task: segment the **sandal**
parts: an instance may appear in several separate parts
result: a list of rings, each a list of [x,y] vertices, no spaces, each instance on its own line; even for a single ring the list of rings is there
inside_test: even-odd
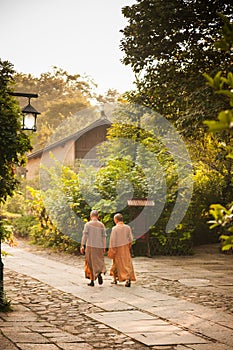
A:
[[[125,284],[125,287],[130,287],[131,285],[131,281],[129,280],[127,280]]]
[[[103,283],[103,279],[100,273],[98,276],[98,281],[99,285],[102,285]]]
[[[115,280],[111,282],[111,284],[115,284],[116,285],[117,284],[117,280]]]

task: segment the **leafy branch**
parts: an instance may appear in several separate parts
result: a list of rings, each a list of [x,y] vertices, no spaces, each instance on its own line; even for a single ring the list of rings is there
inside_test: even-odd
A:
[[[204,122],[208,127],[210,132],[216,132],[225,131],[229,132],[229,145],[225,145],[228,152],[225,158],[233,159],[233,147],[231,141],[232,140],[231,133],[233,129],[233,74],[230,70],[224,77],[223,74],[220,70],[213,78],[209,75],[205,73],[203,74],[207,81],[207,84],[214,90],[215,94],[218,94],[228,98],[230,108],[226,110],[220,111],[217,117],[218,120],[204,121]],[[211,229],[220,226],[226,229],[227,234],[222,234],[219,238],[223,241],[222,250],[224,251],[233,250],[233,206],[231,203],[229,210],[220,204],[211,204],[209,213],[213,216],[214,220],[209,221],[210,227]],[[222,38],[215,43],[216,48],[229,53],[231,55],[233,47],[233,23],[230,22],[229,19],[221,14],[220,15],[224,23],[222,30]]]

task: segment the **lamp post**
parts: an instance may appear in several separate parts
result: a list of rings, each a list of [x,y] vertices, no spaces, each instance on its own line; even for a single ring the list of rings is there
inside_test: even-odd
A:
[[[10,92],[9,94],[13,96],[20,97],[24,97],[28,98],[28,105],[25,106],[22,110],[23,117],[22,120],[21,129],[24,130],[29,130],[34,132],[36,131],[36,127],[37,115],[40,114],[30,103],[30,99],[33,98],[37,98],[38,94],[25,93],[15,92]],[[0,305],[3,304],[4,300],[4,290],[3,275],[4,265],[2,261],[2,257],[1,246],[2,237],[0,234]],[[0,216],[0,221],[4,218]]]
[[[31,104],[30,102],[31,98],[38,98],[38,94],[26,93],[13,92],[9,95],[20,97],[24,97],[28,98],[28,105],[23,108],[22,111],[23,115],[22,124],[22,130],[29,130],[34,132],[36,131],[36,127],[37,115],[40,114]]]

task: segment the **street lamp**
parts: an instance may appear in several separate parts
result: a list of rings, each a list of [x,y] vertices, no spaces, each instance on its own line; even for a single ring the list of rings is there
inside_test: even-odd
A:
[[[29,130],[34,132],[36,131],[36,127],[37,115],[40,114],[31,104],[30,102],[31,98],[37,98],[38,96],[38,94],[25,93],[21,93],[13,92],[9,94],[13,96],[23,97],[27,97],[28,99],[28,105],[23,108],[22,111],[23,115],[22,126],[22,130]]]
[[[36,130],[36,125],[37,115],[40,114],[30,103],[30,99],[33,98],[37,98],[38,94],[25,93],[13,92],[8,93],[13,96],[21,97],[25,97],[28,98],[28,105],[23,108],[22,111],[23,117],[21,127],[22,130],[29,130],[35,132]],[[4,265],[2,261],[1,245],[1,241],[2,237],[0,235],[0,304],[3,303],[4,292],[3,281],[3,273]],[[0,220],[2,219],[0,216]]]

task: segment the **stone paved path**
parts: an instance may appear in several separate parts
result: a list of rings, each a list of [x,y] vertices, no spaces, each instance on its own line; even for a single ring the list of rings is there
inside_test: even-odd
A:
[[[13,301],[14,312],[0,315],[0,350],[41,350],[116,349],[134,349],[189,350],[228,350],[233,348],[233,329],[232,302],[233,280],[232,272],[233,256],[219,254],[216,246],[203,248],[191,257],[178,257],[134,258],[134,264],[137,275],[137,282],[130,288],[125,288],[122,283],[115,286],[110,285],[110,277],[106,274],[103,286],[87,287],[83,274],[83,257],[52,253],[21,243],[18,248],[4,247],[13,255],[5,258],[5,289],[8,295]],[[108,269],[111,261],[106,259]]]

